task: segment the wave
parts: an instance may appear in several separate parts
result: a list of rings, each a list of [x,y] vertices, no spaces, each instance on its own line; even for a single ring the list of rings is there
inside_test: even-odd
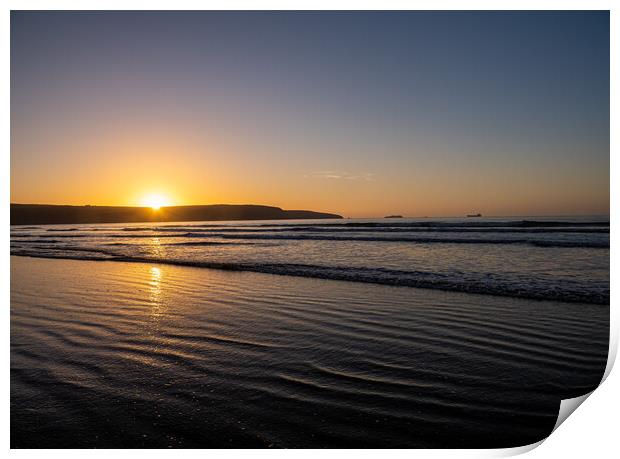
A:
[[[450,244],[526,244],[542,247],[553,247],[564,248],[568,247],[581,248],[609,248],[609,241],[595,241],[589,240],[585,241],[546,241],[527,239],[508,238],[504,239],[494,238],[451,238],[429,237],[385,237],[363,236],[342,236],[332,235],[328,236],[314,235],[257,235],[253,234],[233,235],[222,233],[211,234],[207,236],[199,233],[186,233],[185,237],[219,237],[225,239],[252,239],[275,240],[301,240],[324,241],[350,241],[373,242],[407,242],[425,244],[431,243]]]
[[[280,275],[356,282],[406,287],[410,287],[530,299],[608,305],[610,300],[608,287],[592,290],[586,290],[574,285],[554,285],[552,289],[548,283],[522,282],[508,281],[492,274],[483,274],[476,277],[468,273],[454,273],[450,274],[422,271],[411,271],[381,268],[344,267],[286,263],[258,263],[198,261],[178,259],[165,259],[137,256],[126,256],[99,249],[73,248],[68,247],[58,251],[32,252],[21,249],[12,249],[10,254],[43,258],[96,259],[129,262],[151,263],[232,271],[244,271]]]
[[[287,225],[287,226],[268,228],[261,228],[245,226],[241,227],[221,227],[205,228],[193,226],[166,227],[162,226],[154,227],[124,228],[120,231],[133,232],[177,232],[230,233],[250,233],[307,232],[312,233],[316,232],[339,233],[353,232],[358,233],[370,232],[375,233],[401,232],[420,233],[448,232],[461,233],[524,233],[528,234],[549,233],[594,233],[609,234],[609,228],[574,227],[531,228],[483,227],[460,227],[456,226],[442,227],[340,227],[332,228],[328,226],[297,226]],[[68,230],[53,230],[57,231],[70,231]]]
[[[18,233],[9,235],[12,238],[29,238],[33,237],[44,238],[79,238],[92,237],[85,234],[73,234],[69,235],[61,234],[50,234],[28,233]]]
[[[268,243],[252,242],[232,242],[210,241],[190,241],[186,242],[180,242],[163,244],[161,245],[174,246],[226,246],[249,245],[265,245]]]
[[[452,222],[448,221],[400,222],[355,222],[333,223],[315,223],[311,224],[303,223],[295,224],[295,223],[285,225],[287,226],[342,227],[451,227],[460,227],[465,228],[482,227],[496,227],[519,228],[544,227],[585,227],[589,226],[600,227],[609,226],[609,221],[599,221],[595,220],[587,221],[556,221],[534,220],[518,220],[516,221],[470,221]],[[262,223],[248,226],[261,227],[271,227],[286,226],[282,224]],[[217,226],[215,225],[206,224],[194,226],[202,227]]]
[[[115,234],[97,235],[95,236],[87,234],[33,234],[25,233],[11,234],[11,238],[30,238],[34,237],[43,238],[55,238],[53,239],[62,238],[68,239],[79,238],[114,238],[112,239],[121,238],[127,239],[142,238],[163,238],[186,237],[191,233],[184,232],[186,233],[162,234],[158,233],[154,234]]]
[[[225,239],[284,240],[334,241],[365,242],[381,242],[404,243],[433,244],[479,244],[502,245],[519,244],[550,248],[577,248],[610,249],[609,241],[551,241],[521,239],[495,239],[473,238],[435,238],[413,237],[380,237],[314,236],[296,236],[276,235],[270,236],[242,235],[234,236],[227,234],[211,234],[207,235],[194,233],[184,233],[171,235],[146,235],[132,236],[131,238],[156,238],[160,239],[173,238],[202,238],[217,237]],[[212,245],[249,245],[261,243],[243,242],[229,242],[206,241],[202,242],[190,242],[168,243],[163,245],[205,246]],[[63,236],[57,236],[53,239],[37,239],[19,240],[20,243],[51,243],[62,242],[56,239]],[[109,238],[130,238],[124,235],[110,235]]]
[[[494,237],[470,237],[466,235],[462,237],[395,236],[336,234],[290,234],[269,232],[263,233],[214,232],[188,231],[184,229],[178,232],[145,234],[108,234],[102,237],[109,239],[144,239],[155,238],[159,239],[176,238],[217,238],[229,240],[267,240],[271,241],[284,240],[315,241],[383,242],[430,244],[491,244],[495,245],[508,244],[524,244],[540,247],[609,249],[609,240],[566,240],[552,239],[548,240],[532,239],[525,237],[504,238]],[[11,238],[19,239],[19,243],[46,242],[60,242],[59,239],[88,238],[93,237],[86,234],[29,234],[20,233],[11,235]],[[168,245],[214,245],[227,243],[214,241],[201,243],[189,242],[182,242]],[[237,244],[253,244],[250,242],[236,242]]]
[[[236,225],[211,223],[197,224],[175,224],[157,225],[156,228],[237,228],[241,229],[260,228],[366,228],[456,228],[464,229],[471,228],[511,228],[515,229],[522,228],[526,229],[539,228],[562,228],[609,227],[609,221],[554,221],[532,220],[521,220],[517,221],[480,221],[472,222],[468,221],[458,222],[443,221],[389,222],[354,222],[288,223],[246,223],[240,222]],[[154,226],[138,227],[133,226],[120,228],[124,231],[143,231],[152,230]]]
[[[540,247],[561,248],[609,248],[610,246],[609,242],[585,241],[530,241],[530,244]]]
[[[43,238],[39,237],[37,238],[25,240],[18,240],[19,244],[28,244],[39,243],[52,244],[66,242],[64,241],[59,239],[51,238]]]
[[[219,238],[229,240],[260,240],[275,241],[280,240],[374,242],[410,243],[427,244],[485,244],[498,245],[521,244],[551,248],[583,248],[606,249],[610,247],[609,240],[578,240],[574,241],[558,240],[540,240],[524,238],[494,238],[464,237],[460,238],[450,237],[404,237],[400,236],[392,237],[346,235],[294,234],[254,234],[250,233],[234,234],[219,232],[215,233],[193,232],[183,232],[169,234],[138,234],[134,235],[118,234],[112,234],[104,236],[110,240],[118,239],[142,239],[155,238],[159,239],[176,238]],[[60,238],[70,239],[75,238],[87,238],[89,235],[79,234],[74,235],[42,234],[33,235],[27,234],[17,234],[10,237],[19,239],[19,243],[60,242]],[[199,243],[191,242],[170,243],[165,245],[185,245],[190,246],[227,244],[249,245],[253,242],[220,242],[216,241]]]

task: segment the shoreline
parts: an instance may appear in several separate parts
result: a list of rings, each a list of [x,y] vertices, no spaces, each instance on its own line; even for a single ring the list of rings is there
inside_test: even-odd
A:
[[[532,294],[506,294],[477,290],[471,287],[462,289],[442,287],[441,285],[415,285],[407,284],[399,280],[383,279],[361,280],[352,278],[346,272],[334,273],[334,268],[324,268],[329,272],[329,276],[317,274],[316,269],[321,267],[310,265],[285,265],[297,267],[297,270],[290,269],[285,272],[278,269],[281,265],[276,264],[270,265],[259,265],[218,262],[201,262],[177,260],[172,261],[133,257],[125,257],[109,255],[111,258],[87,258],[67,255],[60,257],[44,255],[24,254],[12,254],[11,257],[20,257],[38,259],[67,260],[97,262],[136,263],[153,264],[232,272],[243,272],[308,279],[318,279],[328,281],[344,282],[365,285],[376,285],[392,287],[418,289],[432,291],[488,297],[505,298],[529,301],[575,304],[585,304],[606,307],[610,307],[610,299],[598,300],[585,298],[563,298],[543,297]],[[107,254],[101,250],[101,254]]]

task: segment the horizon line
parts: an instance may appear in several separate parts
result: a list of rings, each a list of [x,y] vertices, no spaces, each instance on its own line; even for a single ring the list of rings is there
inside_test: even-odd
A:
[[[450,218],[511,218],[534,217],[606,217],[610,218],[610,213],[586,213],[564,214],[492,214],[486,215],[482,214],[481,217],[469,217],[466,213],[459,215],[450,215],[430,216],[426,215],[416,216],[412,216],[402,215],[401,218],[406,219]],[[78,204],[53,204],[31,203],[22,203],[10,202],[10,205],[50,206],[81,207],[111,207],[134,208],[149,209],[151,206],[122,205]],[[278,208],[282,210],[308,210],[306,209],[285,209],[277,205],[259,204],[238,204],[217,203],[213,204],[185,204],[179,205],[161,206],[160,209],[179,207],[214,206],[258,206]],[[378,218],[382,219],[388,217],[365,216],[363,217],[342,217],[345,219],[373,219]],[[325,213],[334,213],[332,212],[322,212]],[[343,213],[338,214],[343,215]]]

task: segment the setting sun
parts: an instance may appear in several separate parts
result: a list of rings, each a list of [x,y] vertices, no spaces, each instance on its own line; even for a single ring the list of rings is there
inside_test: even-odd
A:
[[[158,210],[162,207],[170,205],[170,200],[166,196],[159,194],[150,194],[145,197],[142,201],[142,205],[147,206],[145,207],[150,207],[154,210]]]

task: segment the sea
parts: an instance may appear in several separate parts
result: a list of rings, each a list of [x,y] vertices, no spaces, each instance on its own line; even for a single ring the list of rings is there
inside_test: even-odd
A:
[[[524,217],[514,219],[500,218],[294,220],[238,222],[206,222],[23,226],[11,226],[11,254],[42,257],[151,262],[189,266],[328,279],[525,298],[604,304],[609,304],[609,217],[557,218]]]
[[[11,448],[327,448],[501,448],[521,446],[542,440],[553,431],[561,401],[595,390],[606,368],[609,342],[609,217],[504,217],[486,218],[362,219],[11,226]]]

